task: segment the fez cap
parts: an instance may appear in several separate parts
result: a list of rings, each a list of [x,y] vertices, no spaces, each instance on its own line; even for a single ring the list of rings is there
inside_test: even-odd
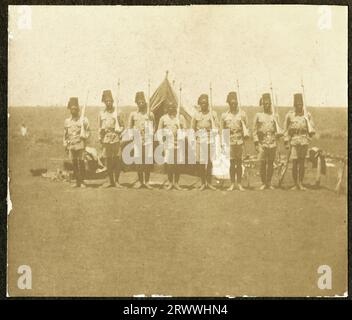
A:
[[[293,101],[294,106],[298,105],[299,104],[303,105],[303,97],[301,93],[298,93],[294,94],[294,103]]]
[[[104,90],[102,94],[102,102],[103,102],[107,99],[109,99],[113,101],[112,93],[111,90]]]
[[[202,100],[206,100],[207,104],[209,101],[209,99],[207,94],[201,94],[198,99],[198,104],[199,106]]]
[[[177,107],[177,106],[176,102],[171,100],[167,100],[166,105],[168,108],[173,107]]]
[[[78,97],[70,97],[67,107],[69,110],[72,106],[76,106],[79,107]]]
[[[226,102],[229,103],[232,99],[236,100],[237,103],[237,93],[233,91],[231,92],[229,92],[227,96]]]
[[[144,92],[140,91],[141,92],[137,92],[135,96],[135,102],[136,104],[138,100],[143,100],[144,102],[146,101],[145,98]]]
[[[262,96],[260,100],[260,106],[263,106],[264,104],[264,102],[268,102],[271,103],[271,97],[270,93],[266,93],[262,94]]]

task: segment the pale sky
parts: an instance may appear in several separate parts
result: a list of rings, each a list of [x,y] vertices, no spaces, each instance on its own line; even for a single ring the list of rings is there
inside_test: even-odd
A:
[[[100,6],[33,6],[25,8],[16,6],[9,7],[9,105],[66,105],[70,96],[78,96],[82,105],[89,88],[88,105],[100,105],[101,93],[103,89],[112,89],[116,95],[117,82],[120,77],[120,105],[133,105],[135,92],[143,89],[147,95],[149,77],[152,93],[164,78],[165,71],[169,70],[169,81],[175,80],[176,88],[182,83],[183,102],[186,107],[194,106],[200,93],[209,93],[209,82],[213,87],[213,104],[224,106],[227,92],[235,90],[236,79],[239,80],[242,105],[258,105],[260,94],[269,91],[271,79],[279,105],[292,105],[292,94],[301,90],[300,83],[303,76],[307,105],[322,106],[347,106],[347,6],[313,6],[285,5],[265,6],[257,5],[210,6],[160,6],[156,7]]]

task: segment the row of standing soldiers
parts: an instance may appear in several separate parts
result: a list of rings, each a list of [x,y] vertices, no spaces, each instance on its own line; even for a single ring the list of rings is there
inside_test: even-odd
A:
[[[293,104],[295,108],[287,113],[284,123],[284,131],[280,132],[278,115],[273,111],[270,93],[264,93],[259,101],[264,110],[255,115],[252,134],[260,165],[261,186],[260,190],[273,189],[272,182],[274,163],[280,136],[284,135],[284,142],[293,164],[292,174],[294,182],[293,189],[304,190],[303,182],[305,167],[305,159],[307,154],[309,141],[313,133],[308,130],[308,125],[313,125],[311,115],[304,112],[303,98],[301,93],[294,94]],[[239,106],[236,92],[229,92],[226,101],[229,107],[228,111],[221,114],[220,123],[216,112],[210,109],[208,94],[201,94],[198,100],[198,108],[192,118],[191,127],[194,131],[205,130],[209,131],[217,127],[230,130],[230,176],[231,184],[228,190],[232,191],[237,187],[240,191],[244,191],[242,184],[242,164],[244,145],[249,136],[247,132],[248,119],[245,113]],[[126,128],[114,105],[114,101],[110,90],[105,90],[102,95],[102,101],[105,105],[105,109],[99,113],[99,139],[102,145],[102,156],[105,160],[109,181],[104,187],[111,187],[124,188],[119,182],[122,164],[121,134]],[[86,141],[89,136],[89,123],[86,117],[81,118],[78,98],[70,98],[68,105],[71,115],[64,123],[64,144],[73,163],[74,174],[76,178],[76,187],[84,187],[84,154]],[[147,122],[152,122],[155,130],[155,121],[153,113],[148,111],[147,103],[143,92],[136,92],[135,100],[138,110],[130,113],[127,128],[140,130],[142,139],[142,154],[143,164],[137,166],[138,179],[133,188],[145,187],[149,189],[153,189],[150,183],[150,173],[153,165],[145,164],[147,141],[144,140],[144,132]],[[185,117],[177,114],[177,105],[173,102],[168,102],[167,113],[160,118],[158,129],[170,129],[175,136],[178,129],[187,129]],[[201,184],[199,188],[201,190],[208,188],[212,190],[217,189],[211,184],[212,162],[210,157],[205,165],[200,163],[200,140],[196,139],[196,162]],[[167,164],[168,183],[166,189],[184,190],[179,184],[180,170],[179,164]],[[82,136],[82,125],[84,130]]]

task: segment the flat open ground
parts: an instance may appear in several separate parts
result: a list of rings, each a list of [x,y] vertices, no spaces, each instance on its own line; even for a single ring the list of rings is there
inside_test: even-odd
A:
[[[9,216],[8,239],[8,287],[10,296],[122,296],[159,294],[177,296],[300,296],[343,295],[347,288],[347,199],[345,195],[338,196],[331,190],[336,181],[334,171],[322,179],[323,189],[300,192],[283,190],[265,191],[249,190],[245,192],[205,191],[190,190],[184,192],[157,190],[109,190],[93,187],[77,190],[72,189],[68,183],[51,181],[41,177],[32,177],[28,169],[44,166],[51,170],[59,166],[57,158],[65,156],[60,143],[63,118],[66,114],[62,109],[50,111],[53,121],[46,121],[45,109],[41,108],[24,116],[31,136],[24,140],[16,134],[24,113],[11,109],[9,140],[10,191],[13,208]],[[21,265],[29,265],[32,270],[32,290],[23,291],[17,288],[17,268]],[[320,265],[329,265],[332,270],[332,290],[320,290],[317,286],[318,275],[317,270]],[[315,141],[319,144],[333,147],[335,153],[347,152],[345,139]],[[135,173],[122,174],[122,183],[132,183],[135,179]],[[197,178],[183,175],[181,184],[187,185],[195,182]],[[166,178],[159,174],[152,174],[152,180],[161,182]],[[284,183],[287,187],[291,184],[290,171]],[[307,180],[309,184],[313,173],[308,171]],[[347,126],[343,115],[340,127]],[[258,181],[253,181],[253,187],[258,186]]]

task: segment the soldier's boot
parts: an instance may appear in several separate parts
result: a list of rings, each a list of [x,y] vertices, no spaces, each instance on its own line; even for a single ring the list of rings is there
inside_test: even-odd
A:
[[[230,188],[229,186],[226,190],[228,191],[232,191],[235,190],[235,183],[233,182],[231,182]]]

